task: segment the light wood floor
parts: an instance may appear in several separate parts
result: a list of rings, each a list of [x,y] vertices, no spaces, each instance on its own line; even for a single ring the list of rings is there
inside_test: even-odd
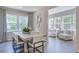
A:
[[[45,47],[45,53],[75,53],[75,46],[73,41],[65,41],[60,39],[49,37],[48,40],[48,42]],[[12,42],[4,42],[6,43],[1,43],[0,46],[0,53],[13,53],[12,44]]]

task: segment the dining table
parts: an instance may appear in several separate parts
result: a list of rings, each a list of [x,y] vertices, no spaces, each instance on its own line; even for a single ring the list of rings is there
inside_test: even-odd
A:
[[[38,32],[25,33],[21,32],[13,32],[13,34],[20,36],[21,39],[24,43],[24,51],[25,53],[28,52],[27,44],[29,40],[30,41],[32,39],[34,39],[36,37],[41,37],[45,36],[45,34]]]

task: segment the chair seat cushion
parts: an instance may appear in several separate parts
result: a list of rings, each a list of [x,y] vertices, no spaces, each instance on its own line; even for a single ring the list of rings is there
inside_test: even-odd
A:
[[[35,48],[36,47],[42,46],[42,42],[35,44]],[[28,43],[31,47],[34,47],[34,44]]]

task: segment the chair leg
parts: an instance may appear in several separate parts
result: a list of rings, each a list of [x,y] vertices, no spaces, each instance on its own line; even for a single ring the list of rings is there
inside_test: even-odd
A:
[[[14,47],[13,51],[14,49],[14,53],[16,53],[16,49]]]
[[[33,51],[35,54],[35,48],[34,46]]]
[[[44,42],[42,42],[42,51],[44,54]]]
[[[29,46],[27,42],[27,44],[28,54],[30,51],[29,50]]]
[[[44,46],[42,46],[42,51],[44,54]]]
[[[35,43],[33,47],[33,51],[35,54]]]

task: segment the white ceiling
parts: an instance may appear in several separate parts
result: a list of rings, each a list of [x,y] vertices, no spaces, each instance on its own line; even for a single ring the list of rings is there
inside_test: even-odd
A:
[[[45,6],[6,6],[4,7],[14,9],[18,10],[30,12],[34,12],[43,7]]]
[[[49,13],[49,15],[54,14],[65,11],[75,9],[75,7],[73,6],[62,6],[54,8],[53,8],[48,11]]]

